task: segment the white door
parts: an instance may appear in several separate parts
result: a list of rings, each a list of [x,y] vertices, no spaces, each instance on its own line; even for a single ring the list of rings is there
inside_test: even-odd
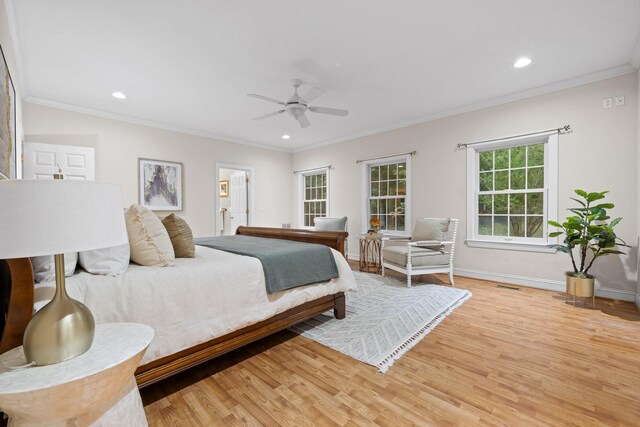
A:
[[[247,225],[248,212],[247,205],[247,173],[244,171],[233,173],[230,177],[230,187],[229,191],[230,203],[230,209],[229,216],[231,233],[235,234],[237,227]]]
[[[91,181],[95,180],[95,149],[92,147],[83,147],[41,143],[25,142],[23,148],[24,161],[23,170],[23,175],[24,179],[53,179],[53,174],[58,173],[58,168],[61,168],[64,179],[77,180],[87,180]]]

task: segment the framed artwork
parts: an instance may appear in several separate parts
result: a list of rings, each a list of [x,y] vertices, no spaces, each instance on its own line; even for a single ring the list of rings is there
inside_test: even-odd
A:
[[[219,181],[219,197],[228,197],[229,195],[229,180],[223,180]]]
[[[16,93],[1,45],[0,47],[0,56],[2,56],[0,75],[0,179],[16,179],[16,118]]]
[[[182,163],[164,161],[138,158],[139,176],[139,204],[146,207],[151,210],[160,211],[178,211],[182,210]]]

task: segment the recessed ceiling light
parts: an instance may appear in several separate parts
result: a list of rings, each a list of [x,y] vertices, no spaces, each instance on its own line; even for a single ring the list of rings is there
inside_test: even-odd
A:
[[[290,136],[288,134],[284,134],[283,136],[282,134],[282,139],[288,140],[289,138],[290,140]]]
[[[514,64],[514,67],[517,68],[522,68],[528,66],[532,61],[530,58],[526,57],[521,57],[523,58],[519,58]]]
[[[115,91],[117,92],[113,92],[112,95],[114,98],[121,99],[126,99],[126,95],[123,93],[119,91]]]

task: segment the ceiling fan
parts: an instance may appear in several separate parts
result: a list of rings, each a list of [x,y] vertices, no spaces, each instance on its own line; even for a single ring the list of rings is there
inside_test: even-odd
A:
[[[290,115],[299,123],[302,128],[310,127],[310,123],[305,114],[306,110],[316,113],[327,114],[341,116],[346,116],[350,113],[346,110],[331,108],[310,106],[308,105],[325,92],[317,87],[313,87],[301,97],[298,93],[298,88],[303,84],[302,80],[294,79],[291,82],[294,89],[294,93],[286,103],[278,100],[257,94],[248,94],[248,96],[282,105],[284,108],[278,111],[254,118],[254,120],[260,120],[287,112]]]

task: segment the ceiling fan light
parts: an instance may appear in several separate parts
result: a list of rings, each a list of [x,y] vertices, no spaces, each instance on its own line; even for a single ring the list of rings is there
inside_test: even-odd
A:
[[[286,140],[290,139],[290,135],[286,134],[284,134],[283,136],[282,134],[282,139]]]
[[[112,96],[117,99],[122,99],[120,100],[126,99],[126,95],[120,91],[116,91],[112,93]]]

